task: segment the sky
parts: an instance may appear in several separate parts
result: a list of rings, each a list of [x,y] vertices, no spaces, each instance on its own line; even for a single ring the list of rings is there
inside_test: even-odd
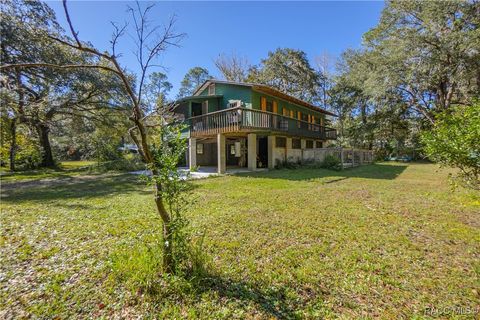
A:
[[[336,58],[347,48],[360,48],[362,41],[362,35],[378,23],[384,3],[379,1],[371,2],[354,1],[324,2],[295,2],[275,1],[259,2],[245,1],[241,2],[159,1],[152,10],[150,17],[152,25],[164,25],[172,15],[176,16],[175,31],[186,34],[179,46],[170,48],[159,58],[158,63],[162,68],[154,70],[166,73],[173,86],[170,96],[174,97],[177,93],[182,79],[189,69],[196,66],[204,67],[216,78],[221,78],[214,65],[214,59],[221,53],[238,55],[247,58],[251,64],[257,64],[271,52],[278,48],[292,48],[305,51],[312,64],[317,56],[327,53]],[[69,1],[68,6],[71,18],[81,40],[90,42],[99,49],[109,50],[112,31],[111,21],[121,24],[130,20],[127,5],[134,6],[135,2],[121,1]],[[138,70],[138,64],[133,54],[134,42],[127,34],[120,42],[117,51],[122,53],[120,60],[128,69],[134,71]],[[61,1],[46,1],[54,10],[61,25],[69,31]],[[146,6],[152,2],[140,2],[141,6]]]

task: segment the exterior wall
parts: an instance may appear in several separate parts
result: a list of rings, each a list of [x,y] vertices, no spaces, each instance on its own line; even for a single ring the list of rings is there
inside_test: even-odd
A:
[[[196,154],[196,164],[199,166],[210,166],[217,165],[217,147],[216,143],[203,143],[203,154]],[[202,142],[197,142],[198,145]]]
[[[253,109],[261,110],[261,97],[266,97],[268,101],[276,101],[278,106],[278,114],[283,115],[283,109],[285,108],[289,111],[288,116],[290,116],[290,110],[294,111],[294,118],[297,119],[297,112],[299,111],[303,114],[307,115],[309,114],[314,116],[317,124],[321,124],[320,122],[320,118],[323,124],[325,123],[325,116],[322,112],[317,112],[308,108],[294,104],[288,101],[272,96],[263,93],[257,92],[252,90],[252,100],[251,98]]]
[[[251,103],[252,95],[251,97],[252,91],[250,88],[246,87],[229,84],[225,84],[217,83],[215,86],[215,94],[219,95],[223,95],[222,109],[226,109],[230,100],[241,100],[244,106],[248,107]]]
[[[216,105],[216,109],[211,111],[209,107],[209,112],[211,112],[219,110],[226,109],[230,100],[241,100],[244,106],[248,107],[251,105],[252,93],[252,89],[247,87],[231,84],[215,83],[215,95],[223,95],[223,98],[220,103]],[[198,94],[201,96],[208,96],[208,87]]]
[[[315,148],[315,143],[313,148],[306,148],[306,139],[301,139],[302,149],[292,149],[292,138],[288,137],[287,136],[286,147],[274,148],[273,153],[273,159],[274,164],[276,164],[287,161],[290,162],[296,162],[305,161],[320,162],[324,160],[325,154],[325,148]]]

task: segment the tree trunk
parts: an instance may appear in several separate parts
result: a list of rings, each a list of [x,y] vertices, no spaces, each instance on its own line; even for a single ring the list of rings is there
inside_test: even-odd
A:
[[[40,145],[42,149],[42,159],[41,166],[44,167],[54,167],[55,165],[52,152],[51,145],[49,139],[49,130],[50,130],[48,126],[44,124],[37,124],[36,127],[39,138]]]
[[[171,220],[169,215],[165,208],[161,195],[161,186],[155,181],[155,201],[158,213],[162,219],[163,225],[163,268],[165,273],[169,274],[173,273],[174,269],[173,252],[173,235],[170,224]]]
[[[12,119],[11,128],[10,126],[11,134],[11,143],[9,153],[9,157],[10,163],[9,165],[10,171],[15,171],[15,158],[17,146],[16,139],[16,132],[17,126],[16,119]]]

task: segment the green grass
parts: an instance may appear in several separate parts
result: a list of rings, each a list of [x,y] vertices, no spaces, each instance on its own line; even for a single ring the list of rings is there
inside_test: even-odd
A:
[[[0,175],[2,183],[6,182],[7,183],[13,181],[24,181],[41,179],[54,178],[67,178],[79,175],[83,173],[91,166],[95,165],[97,163],[94,161],[89,161],[83,160],[81,161],[64,161],[60,162],[57,169],[41,168],[43,169],[21,171],[17,172],[12,172],[4,168],[0,171]]]
[[[205,232],[204,248],[209,262],[206,276],[187,281],[177,278],[164,278],[158,271],[161,255],[158,249],[159,219],[156,215],[150,189],[138,182],[138,177],[126,175],[104,176],[52,187],[22,188],[20,180],[18,187],[3,191],[1,209],[0,318],[33,316],[39,318],[206,318],[219,319],[246,318],[425,318],[424,309],[433,307],[440,310],[447,307],[478,308],[480,297],[480,193],[463,190],[451,191],[447,181],[447,172],[429,164],[378,164],[338,172],[316,169],[281,170],[208,179],[194,182],[197,201],[188,213],[195,231]],[[453,314],[445,313],[441,318],[456,318]],[[472,313],[464,317],[474,319]]]

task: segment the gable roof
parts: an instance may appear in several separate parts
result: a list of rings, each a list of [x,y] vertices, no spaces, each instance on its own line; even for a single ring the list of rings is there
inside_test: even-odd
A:
[[[278,97],[279,98],[292,102],[292,103],[306,107],[314,111],[320,112],[328,115],[337,117],[337,115],[321,108],[312,104],[307,102],[284,93],[278,90],[263,84],[237,82],[220,80],[213,79],[209,79],[204,82],[201,86],[197,88],[193,94],[193,96],[197,96],[211,84],[216,83],[248,87],[255,91]]]

